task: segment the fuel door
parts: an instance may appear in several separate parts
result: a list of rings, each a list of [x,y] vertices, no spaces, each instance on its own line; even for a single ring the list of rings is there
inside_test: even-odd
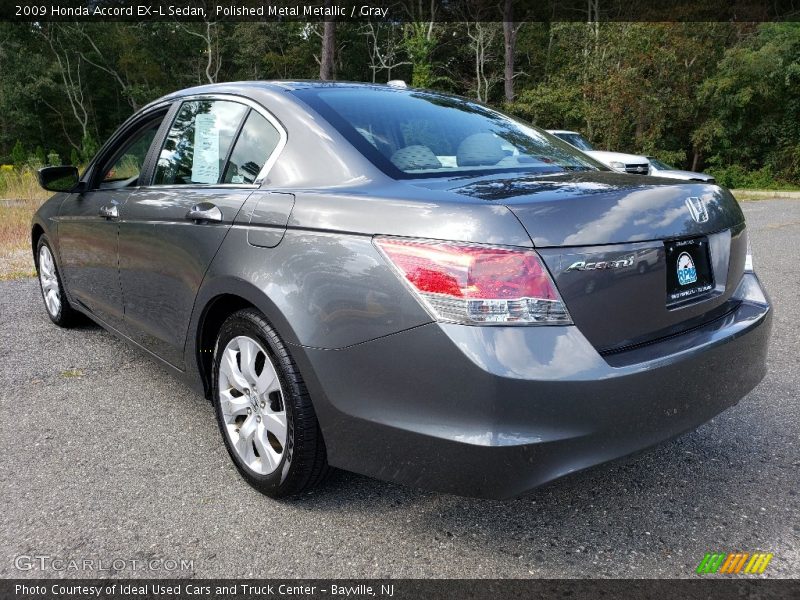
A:
[[[277,246],[283,238],[295,200],[294,194],[281,192],[259,192],[252,193],[247,201],[238,220],[240,224],[247,223],[248,227],[247,239],[249,244],[254,246],[271,248]]]

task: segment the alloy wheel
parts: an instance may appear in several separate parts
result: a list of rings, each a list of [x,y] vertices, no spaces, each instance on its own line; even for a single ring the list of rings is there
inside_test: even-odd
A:
[[[54,260],[51,251],[47,245],[42,245],[39,252],[39,277],[46,307],[52,317],[57,317],[61,309],[61,293]]]
[[[288,433],[287,418],[281,385],[276,370],[267,353],[259,342],[247,336],[239,336],[230,340],[224,349],[219,366],[218,391],[225,432],[239,458],[251,470],[260,475],[270,474],[278,468],[286,451]]]

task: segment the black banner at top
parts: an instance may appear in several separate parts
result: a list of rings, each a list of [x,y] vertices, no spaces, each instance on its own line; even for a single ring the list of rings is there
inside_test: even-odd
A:
[[[210,22],[233,21],[385,21],[396,22],[429,21],[537,21],[541,22],[574,21],[714,22],[719,21],[748,22],[782,21],[800,21],[800,0],[467,0],[320,0],[304,2],[293,0],[4,0],[0,5],[0,20],[26,22],[63,21],[206,21]]]

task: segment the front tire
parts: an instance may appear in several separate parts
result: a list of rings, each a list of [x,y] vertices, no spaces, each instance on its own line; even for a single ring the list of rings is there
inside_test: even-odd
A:
[[[71,327],[79,323],[81,319],[81,315],[71,307],[64,291],[63,282],[57,267],[51,245],[46,235],[41,235],[38,241],[36,249],[36,267],[42,295],[47,313],[52,322],[61,327]]]
[[[216,416],[225,445],[237,469],[249,484],[262,493],[275,498],[296,495],[313,487],[323,479],[328,471],[325,447],[311,401],[300,373],[276,332],[258,311],[246,308],[231,315],[222,325],[215,348],[212,383]]]

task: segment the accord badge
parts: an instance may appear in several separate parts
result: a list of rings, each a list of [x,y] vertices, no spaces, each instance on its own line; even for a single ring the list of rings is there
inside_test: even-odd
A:
[[[631,255],[621,259],[610,261],[601,261],[595,262],[577,261],[570,265],[565,271],[579,271],[594,270],[615,269],[629,267],[635,264],[635,255]]]

